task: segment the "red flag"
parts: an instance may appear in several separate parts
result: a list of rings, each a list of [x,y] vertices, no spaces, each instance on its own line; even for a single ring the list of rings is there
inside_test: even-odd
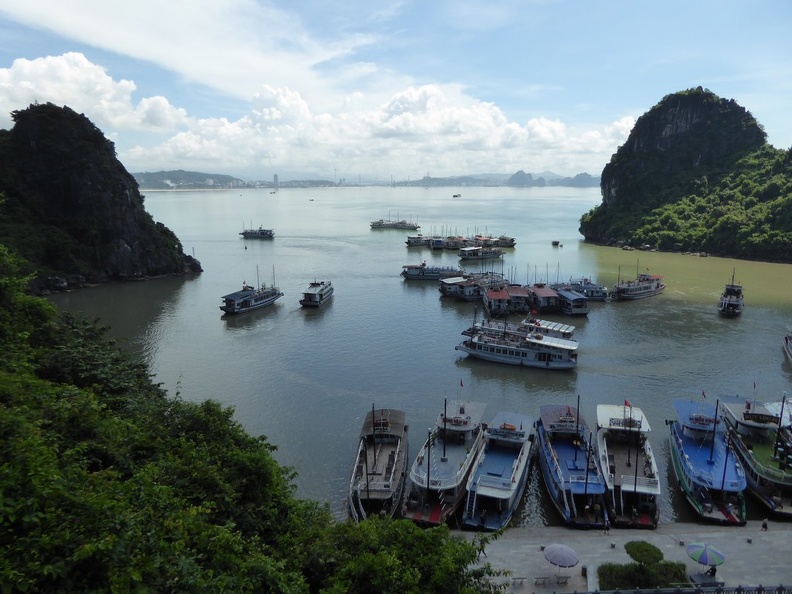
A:
[[[706,395],[704,390],[702,390],[702,395],[705,399],[706,397]]]
[[[463,381],[460,379],[460,387],[464,387],[463,385]]]
[[[630,407],[631,409],[631,405],[625,398],[624,402],[624,406],[626,407]]]

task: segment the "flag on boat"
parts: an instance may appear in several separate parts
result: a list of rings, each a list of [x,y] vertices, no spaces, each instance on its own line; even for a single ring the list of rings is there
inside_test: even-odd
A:
[[[625,398],[624,402],[624,406],[626,407],[630,407],[631,409],[631,405]]]

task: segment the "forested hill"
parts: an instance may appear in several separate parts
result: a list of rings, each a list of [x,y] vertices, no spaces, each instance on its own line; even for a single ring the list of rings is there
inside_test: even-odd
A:
[[[184,252],[176,234],[160,223],[156,223],[145,209],[135,180],[117,159],[114,145],[84,116],[68,108],[47,103],[34,105],[11,114],[15,124],[11,130],[0,130],[0,242],[15,251],[29,263],[39,280],[31,285],[36,290],[74,287],[84,284],[200,271],[200,264]]]
[[[764,129],[744,107],[700,87],[669,95],[638,119],[625,144],[619,148],[601,174],[602,203],[581,217],[580,232],[589,241],[606,244],[621,242],[633,246],[646,245],[669,251],[702,251],[722,256],[765,261],[792,262],[792,150],[778,150],[767,143]]]

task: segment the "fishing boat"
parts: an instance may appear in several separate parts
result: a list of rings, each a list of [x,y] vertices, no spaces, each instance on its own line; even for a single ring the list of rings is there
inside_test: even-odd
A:
[[[437,280],[449,278],[458,277],[464,274],[464,270],[458,267],[446,266],[428,266],[425,261],[419,264],[403,265],[401,275],[407,280]]]
[[[718,417],[718,403],[712,404],[705,401],[697,402],[679,399],[673,402],[677,415],[677,420],[669,422],[671,456],[675,474],[680,488],[699,519],[707,522],[728,525],[744,525],[746,521],[746,507],[744,494],[747,484],[745,473],[737,455],[729,433]]]
[[[623,405],[601,404],[597,406],[597,453],[607,488],[605,503],[612,526],[656,528],[659,520],[659,503],[661,491],[657,462],[649,441],[650,426],[642,410],[625,400]]]
[[[359,442],[351,472],[348,494],[349,515],[357,522],[365,519],[371,514],[392,516],[398,511],[404,488],[408,455],[408,446],[406,416],[404,411],[392,409],[373,409],[365,417],[361,430]]]
[[[489,531],[496,531],[506,527],[522,497],[526,486],[532,451],[533,439],[532,431],[534,422],[532,418],[524,414],[509,412],[498,412],[484,431],[485,444],[475,462],[466,486],[467,496],[463,511],[463,527]]]
[[[473,357],[492,362],[553,370],[573,369],[577,364],[578,352],[578,342],[546,336],[539,333],[528,335],[524,337],[510,335],[502,336],[494,336],[479,332],[456,346],[455,350],[462,351]]]
[[[646,273],[637,272],[635,280],[628,280],[622,281],[619,273],[619,278],[610,293],[611,298],[618,301],[642,299],[660,294],[667,287],[663,280],[663,276]]]
[[[731,282],[726,284],[720,298],[718,309],[721,316],[726,317],[735,317],[741,315],[744,305],[743,287],[734,280],[735,274],[733,270]]]
[[[480,246],[473,246],[469,247],[463,247],[459,249],[458,257],[463,260],[488,260],[500,258],[503,256],[504,252],[499,248],[487,248]]]
[[[248,285],[244,280],[242,289],[231,293],[222,297],[223,303],[219,308],[224,312],[228,314],[238,314],[254,310],[271,305],[285,294],[275,285],[273,279],[273,284],[269,286],[265,284],[261,284],[256,287]],[[258,268],[257,270],[257,280],[258,278]]]
[[[481,423],[487,404],[474,402],[456,402],[449,409],[446,403],[427,439],[413,463],[410,470],[405,502],[402,508],[402,516],[421,525],[434,526],[442,524],[457,511],[465,496],[467,480],[475,461],[484,445],[484,436]]]
[[[270,239],[274,238],[274,229],[265,229],[261,226],[257,229],[245,229],[239,234],[245,239]]]
[[[536,426],[539,462],[547,492],[563,520],[569,526],[579,528],[603,527],[607,514],[604,504],[606,484],[597,460],[591,433],[585,421],[581,418],[578,408],[565,405],[542,405],[540,409],[540,416]]]
[[[792,364],[792,328],[790,328],[784,337],[783,342],[783,347],[786,357],[790,364]]]
[[[745,471],[749,492],[774,516],[792,520],[792,421],[792,415],[785,395],[780,403],[765,403],[753,398],[735,397],[721,397],[720,401],[724,418],[729,430],[732,445]]]
[[[523,337],[538,333],[548,337],[553,337],[573,341],[574,337],[575,326],[537,318],[526,318],[519,322],[513,322],[494,320],[490,319],[479,322],[474,321],[474,325],[461,332],[466,336],[472,336],[478,333],[488,334],[493,336],[512,335]]]
[[[333,298],[334,290],[331,281],[318,281],[314,280],[302,293],[302,298],[298,302],[304,307],[313,307],[317,308],[329,302]]]

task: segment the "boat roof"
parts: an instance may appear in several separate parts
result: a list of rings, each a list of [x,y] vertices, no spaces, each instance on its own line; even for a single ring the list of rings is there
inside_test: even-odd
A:
[[[773,414],[779,417],[782,415],[782,404],[783,406],[783,411],[782,426],[792,426],[792,403],[788,402],[778,401],[777,402],[765,403],[765,408]]]
[[[643,433],[647,433],[651,430],[648,421],[640,408],[626,405],[601,404],[597,406],[597,426],[603,428],[608,428],[618,430],[637,430]]]
[[[505,291],[511,296],[522,296],[527,297],[529,293],[525,287],[521,285],[509,285],[505,287]]]
[[[486,290],[486,295],[488,299],[496,299],[509,300],[509,294],[506,290],[497,288],[491,288]]]
[[[578,415],[578,411],[575,406],[556,404],[544,405],[540,407],[540,419],[545,430],[553,432],[558,431],[577,433],[576,427],[577,425],[581,431],[589,429],[583,417]]]
[[[544,285],[540,286],[534,285],[528,289],[535,294],[540,297],[550,297],[555,296],[559,293],[556,290],[548,286]]]
[[[536,318],[525,318],[521,323],[525,325],[535,325],[549,330],[553,330],[562,333],[573,333],[575,329],[575,326]]]
[[[576,351],[580,345],[577,341],[560,338],[539,333],[534,334],[520,335],[517,340],[512,340],[498,336],[487,334],[477,334],[472,339],[477,342],[483,342],[513,348],[524,348],[526,342],[571,351]]]
[[[684,426],[699,430],[708,431],[712,431],[715,425],[715,402],[703,400],[677,399],[673,402],[680,424]]]
[[[556,291],[558,295],[566,299],[570,300],[583,299],[587,300],[588,298],[584,295],[576,291],[569,289],[557,289]]]
[[[369,435],[375,432],[375,420],[378,429],[377,433],[386,433],[396,435],[400,435],[404,434],[406,426],[406,413],[402,410],[383,408],[368,411],[361,430],[361,437]],[[383,420],[387,422],[387,425],[383,424]]]
[[[747,398],[736,395],[734,396],[723,396],[719,397],[720,406],[724,408],[729,416],[738,424],[759,429],[773,429],[778,426],[780,415],[780,406],[778,410],[772,410],[763,403],[755,398]]]
[[[481,423],[487,406],[486,403],[476,402],[454,402],[447,404],[445,413],[447,416],[444,424],[444,411],[441,411],[437,418],[436,424],[438,428],[444,428],[453,431],[470,431],[477,425]],[[455,421],[459,421],[458,425]]]
[[[243,298],[249,297],[257,292],[255,288],[246,286],[246,287],[242,289],[228,294],[223,296],[222,299],[225,300],[229,299],[236,300],[245,299]]]
[[[511,439],[515,441],[523,441],[527,439],[533,427],[534,419],[527,414],[505,411],[500,411],[494,416],[487,429],[487,433],[497,438],[504,439]]]

